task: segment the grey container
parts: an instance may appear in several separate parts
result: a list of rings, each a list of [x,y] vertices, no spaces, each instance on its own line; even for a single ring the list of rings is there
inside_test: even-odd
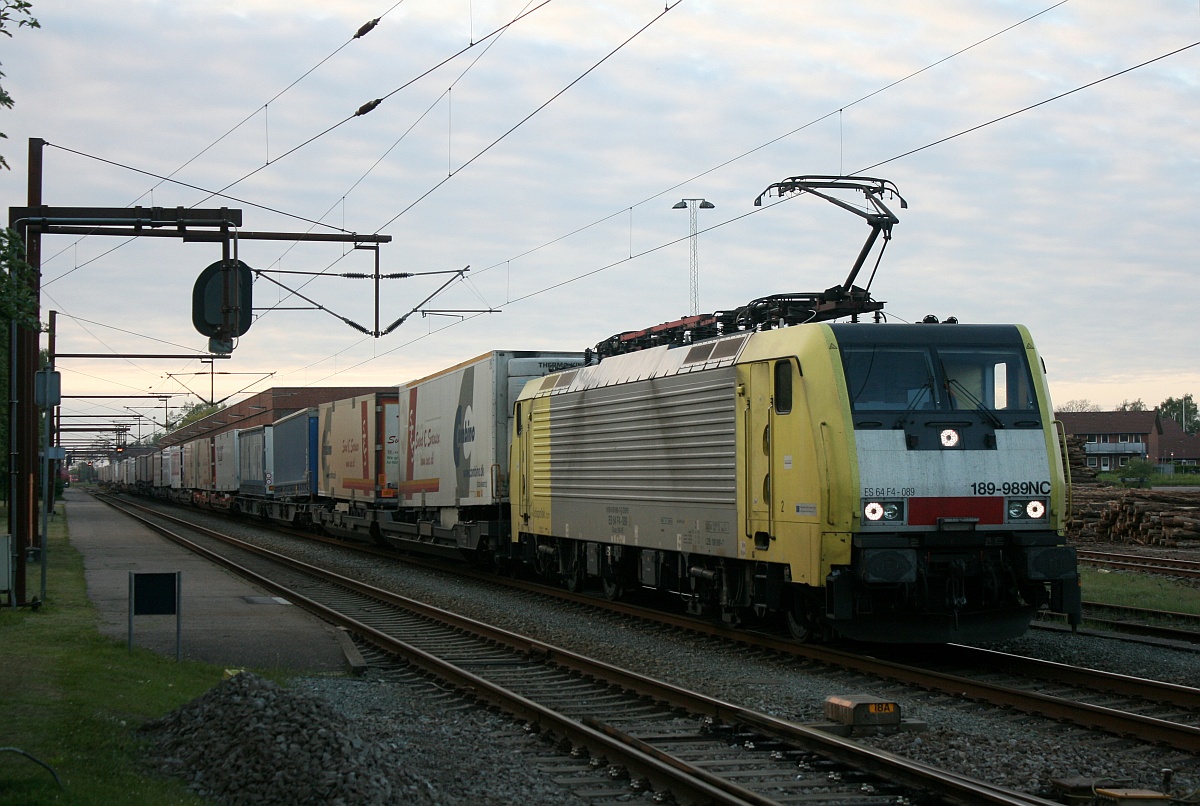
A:
[[[318,408],[313,407],[294,413],[273,423],[271,439],[273,443],[274,498],[307,499],[317,494],[318,427]]]

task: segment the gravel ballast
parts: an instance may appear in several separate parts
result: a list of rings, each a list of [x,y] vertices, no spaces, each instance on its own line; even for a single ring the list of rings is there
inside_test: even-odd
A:
[[[337,549],[247,528],[257,542],[368,582],[581,653],[798,723],[821,723],[823,699],[833,694],[872,693],[898,701],[905,717],[926,721],[929,731],[866,738],[862,741],[904,756],[1018,790],[1049,796],[1051,779],[1085,777],[1120,786],[1159,789],[1164,768],[1174,770],[1174,793],[1183,795],[1200,785],[1200,766],[1192,755],[1156,748],[1035,717],[983,707],[955,697],[927,693],[846,672],[699,637],[691,633],[635,622],[596,610],[375,558],[351,555]],[[439,695],[429,687],[369,674],[364,678],[298,678],[291,686],[296,693],[322,696],[327,714],[355,730],[363,741],[381,749],[378,771],[394,770],[393,789],[431,797],[438,803],[581,802],[539,769],[553,747],[501,716]],[[1200,656],[1192,652],[1061,632],[1037,631],[997,649],[1193,686]]]

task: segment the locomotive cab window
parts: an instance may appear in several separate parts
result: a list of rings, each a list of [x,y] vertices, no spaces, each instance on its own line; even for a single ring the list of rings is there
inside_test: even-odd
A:
[[[975,409],[984,408],[995,411],[1035,411],[1037,406],[1029,376],[1021,356],[1014,350],[990,350],[986,349],[968,350],[942,349],[938,351],[946,378],[946,384],[952,409]]]
[[[852,408],[856,410],[883,411],[927,410],[940,408],[933,368],[928,350],[884,347],[861,348],[842,348],[842,359]]]
[[[774,363],[774,384],[773,393],[774,409],[777,414],[787,414],[791,412],[792,406],[793,375],[791,362],[787,360],[781,360]]]
[[[967,332],[958,328],[900,327],[894,331],[865,330],[848,326],[836,329],[848,396],[853,412],[882,414],[894,412],[903,418],[923,412],[977,412],[993,427],[1034,427],[1040,423],[1037,393],[1025,348],[1012,331],[979,327]]]

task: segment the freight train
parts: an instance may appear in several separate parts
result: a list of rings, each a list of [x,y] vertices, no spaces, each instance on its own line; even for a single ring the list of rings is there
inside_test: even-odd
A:
[[[777,614],[799,639],[833,636],[884,642],[996,640],[1023,634],[1037,608],[1049,606],[1078,622],[1080,603],[1075,551],[1064,540],[1067,487],[1061,437],[1053,420],[1042,364],[1026,328],[1014,325],[822,323],[730,334],[679,345],[664,344],[597,360],[582,353],[495,351],[391,391],[323,404],[263,426],[203,438],[115,465],[111,477],[143,492],[346,536],[535,574],[578,591],[592,586],[613,599],[642,588],[671,593],[693,613],[715,615],[731,623]]]
[[[115,465],[107,473],[116,485],[345,536],[532,574],[576,590],[593,587],[614,599],[647,588],[677,597],[692,614],[709,614],[733,625],[750,619],[781,618],[798,640],[841,637],[876,642],[933,642],[1006,639],[1024,633],[1037,609],[1051,607],[1078,625],[1082,608],[1075,550],[1065,540],[1069,490],[1064,435],[1053,417],[1043,363],[1023,326],[882,322],[882,304],[853,283],[878,238],[886,245],[896,218],[882,200],[900,196],[890,181],[865,177],[797,176],[772,185],[759,195],[814,194],[864,218],[872,230],[845,282],[821,293],[766,296],[739,308],[615,336],[582,353],[492,352],[387,392],[324,404],[265,426],[220,434]],[[865,194],[867,207],[851,206],[829,194],[849,189]]]

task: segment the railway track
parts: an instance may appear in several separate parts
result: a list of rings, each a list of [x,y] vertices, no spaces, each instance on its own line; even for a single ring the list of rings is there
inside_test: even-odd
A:
[[[1083,630],[1094,629],[1123,640],[1142,641],[1148,639],[1174,642],[1177,646],[1186,644],[1195,645],[1200,651],[1200,617],[1195,614],[1156,610],[1097,602],[1083,601]],[[1066,616],[1060,613],[1044,612],[1033,624],[1033,628],[1065,629]]]
[[[1194,753],[1200,752],[1200,691],[1193,688],[1019,656],[955,645],[953,656],[948,648],[934,652],[922,647],[917,656],[903,648],[872,648],[870,654],[823,645],[801,644],[772,634],[735,630],[720,623],[622,602],[611,602],[596,594],[576,593],[541,583],[502,578],[456,566],[452,571],[487,581],[625,615],[744,644],[855,673],[1024,712]],[[325,540],[341,547],[395,558],[394,553],[372,547],[361,547],[334,540]],[[403,560],[445,572],[449,567],[439,561],[407,557]]]
[[[731,629],[715,622],[621,602],[611,602],[594,593],[576,593],[538,583],[503,579],[482,572],[464,571],[492,584],[502,584],[648,621],[711,636],[715,640],[732,641],[811,662],[909,686],[1036,715],[1193,753],[1200,753],[1200,690],[1193,688],[952,644],[935,650],[873,647],[870,654],[823,645],[801,644],[774,635]],[[448,570],[443,563],[421,559],[414,561],[426,567]],[[341,541],[328,541],[343,547],[359,550]],[[368,547],[369,553],[396,555]]]
[[[358,635],[480,700],[497,706],[567,743],[577,755],[595,759],[585,766],[630,780],[621,790],[640,787],[671,794],[680,802],[765,804],[802,799],[805,803],[881,803],[1045,804],[1049,802],[933,768],[818,731],[676,687],[393,594],[152,510],[146,515],[133,514],[124,501],[119,508],[162,533]],[[191,538],[176,533],[179,528],[195,533]]]
[[[1077,555],[1080,562],[1096,566],[1164,574],[1177,577],[1200,578],[1200,561],[1087,550],[1078,550]]]

